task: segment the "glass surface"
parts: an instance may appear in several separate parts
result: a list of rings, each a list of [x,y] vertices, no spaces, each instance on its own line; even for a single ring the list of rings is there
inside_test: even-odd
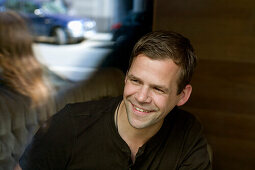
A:
[[[42,10],[46,12],[46,13],[53,14],[65,14],[67,13],[67,9],[63,3],[62,1],[49,1],[47,2],[48,1],[42,3]]]

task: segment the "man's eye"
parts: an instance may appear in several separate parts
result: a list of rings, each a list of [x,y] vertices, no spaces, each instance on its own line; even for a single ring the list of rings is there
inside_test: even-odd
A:
[[[166,93],[161,89],[157,88],[153,88],[158,92],[161,93]]]
[[[139,80],[135,79],[130,79],[131,82],[135,84],[139,84]]]

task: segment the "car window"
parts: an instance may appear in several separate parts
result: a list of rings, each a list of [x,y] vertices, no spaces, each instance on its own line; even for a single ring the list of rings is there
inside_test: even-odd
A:
[[[10,0],[12,1],[7,1],[5,2],[5,6],[7,9],[16,10],[20,10],[21,6],[21,2],[16,0]]]
[[[12,10],[19,11],[26,13],[34,13],[36,9],[42,9],[45,13],[52,14],[63,14],[67,13],[67,9],[68,10],[62,1],[42,1],[39,3],[35,3],[34,1],[28,0],[20,1],[22,0],[7,0],[9,1],[5,1],[5,7]]]
[[[10,1],[6,1],[5,5],[7,9],[9,9],[22,12],[27,13],[34,13],[34,10],[40,7],[38,7],[38,6],[31,1],[24,1],[16,0],[12,0]]]
[[[34,13],[35,9],[36,9],[40,8],[35,4],[31,3],[33,2],[27,1],[26,3],[25,1],[22,7],[22,11],[26,13]]]
[[[43,2],[42,7],[42,8],[46,13],[55,14],[64,14],[68,11],[67,10],[63,3],[60,3],[63,1],[51,1],[47,2]]]

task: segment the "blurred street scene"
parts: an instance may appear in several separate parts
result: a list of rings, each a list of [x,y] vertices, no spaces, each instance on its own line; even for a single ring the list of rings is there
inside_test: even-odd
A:
[[[92,37],[82,42],[77,44],[61,45],[50,44],[44,43],[35,43],[33,47],[35,52],[36,56],[40,62],[48,66],[50,70],[55,72],[60,75],[72,81],[80,81],[89,78],[90,75],[100,67],[101,67],[107,58],[107,57],[111,52],[112,54],[114,42],[111,41],[112,33],[97,33]]]
[[[0,11],[11,10],[19,12],[26,20],[29,28],[35,40],[33,47],[35,54],[39,61],[48,67],[52,71],[69,80],[76,82],[81,81],[88,78],[93,72],[102,67],[116,67],[120,69],[125,73],[127,69],[129,58],[133,47],[136,41],[143,35],[152,30],[152,22],[153,0],[0,0]]]

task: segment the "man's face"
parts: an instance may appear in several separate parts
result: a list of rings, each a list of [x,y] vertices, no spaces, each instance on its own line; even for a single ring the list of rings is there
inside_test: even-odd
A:
[[[153,60],[149,58],[142,54],[140,54],[134,59],[132,64],[126,76],[125,83],[123,98],[125,104],[128,120],[131,126],[138,129],[154,126],[158,126],[161,127],[164,119],[167,115],[177,104],[181,97],[181,95],[177,95],[177,81],[179,77],[180,73],[180,67],[175,64],[171,59],[157,60]]]

